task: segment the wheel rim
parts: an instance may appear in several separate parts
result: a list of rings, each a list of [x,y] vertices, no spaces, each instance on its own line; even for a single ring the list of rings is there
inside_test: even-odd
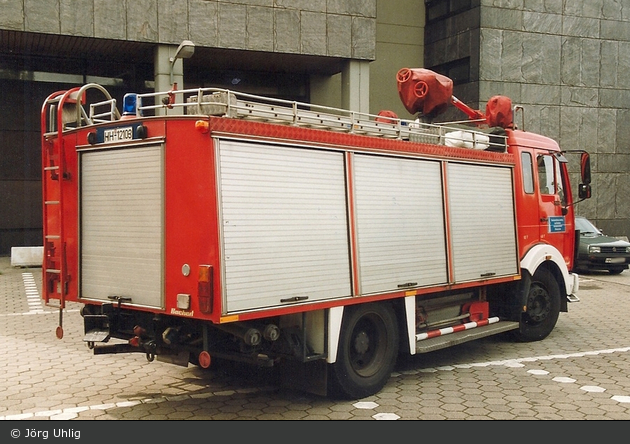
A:
[[[549,314],[551,310],[551,298],[546,289],[538,284],[535,284],[532,288],[529,295],[527,306],[527,315],[530,321],[534,323],[542,322]]]
[[[354,327],[350,341],[350,349],[349,358],[352,369],[359,375],[363,377],[368,377],[377,373],[382,366],[382,361],[386,352],[386,344],[387,332],[383,320],[375,314],[371,314],[360,319]]]

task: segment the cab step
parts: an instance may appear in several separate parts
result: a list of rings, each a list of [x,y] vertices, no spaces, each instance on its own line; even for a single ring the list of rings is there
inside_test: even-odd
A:
[[[481,338],[512,330],[519,328],[519,322],[507,321],[497,321],[497,322],[458,331],[451,332],[452,329],[444,329],[433,332],[439,332],[437,336],[424,339],[424,335],[416,335],[416,353],[426,353],[456,345]]]

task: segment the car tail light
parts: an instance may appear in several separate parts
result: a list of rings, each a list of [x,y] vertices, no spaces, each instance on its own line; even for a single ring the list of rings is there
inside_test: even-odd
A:
[[[212,266],[208,265],[200,265],[198,276],[198,299],[201,312],[208,314],[212,313],[213,291],[213,277]]]

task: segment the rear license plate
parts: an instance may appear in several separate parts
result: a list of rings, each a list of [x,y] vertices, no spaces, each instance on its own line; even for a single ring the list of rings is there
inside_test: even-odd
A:
[[[124,141],[133,140],[133,129],[130,125],[129,127],[125,127],[109,129],[104,130],[103,135],[103,143],[111,143],[120,141]]]

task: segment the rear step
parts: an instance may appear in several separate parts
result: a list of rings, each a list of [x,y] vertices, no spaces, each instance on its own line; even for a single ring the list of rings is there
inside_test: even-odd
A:
[[[503,321],[460,331],[442,333],[438,336],[425,339],[419,339],[416,343],[416,353],[425,353],[464,343],[473,340],[512,330],[519,328],[519,322]],[[422,337],[422,335],[416,335],[417,339]]]

